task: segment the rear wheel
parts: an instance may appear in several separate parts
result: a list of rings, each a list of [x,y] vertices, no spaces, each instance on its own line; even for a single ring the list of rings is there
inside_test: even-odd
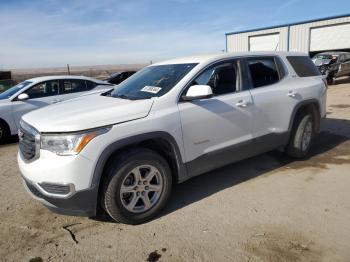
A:
[[[170,169],[165,159],[153,151],[146,149],[137,149],[128,152],[116,159],[115,163],[111,164],[107,170],[106,174],[106,179],[103,185],[103,190],[102,203],[105,210],[109,215],[113,219],[117,222],[128,224],[139,224],[151,219],[157,215],[164,206],[169,198],[172,184],[172,178]]]
[[[5,122],[0,122],[0,144],[1,144],[5,143],[8,139],[10,135],[10,131],[8,127]]]
[[[306,156],[310,150],[315,133],[314,129],[314,119],[310,113],[303,113],[298,115],[293,125],[292,131],[289,143],[287,147],[287,154],[292,157],[298,158],[302,158]]]

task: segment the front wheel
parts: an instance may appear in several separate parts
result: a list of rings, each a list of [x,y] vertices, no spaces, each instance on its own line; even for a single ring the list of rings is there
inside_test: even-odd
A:
[[[292,157],[297,158],[304,158],[308,153],[311,147],[312,142],[315,134],[314,127],[314,122],[313,118],[311,114],[307,113],[308,114],[300,114],[296,119],[293,125],[292,131],[289,143],[287,147],[287,154]]]
[[[147,221],[155,217],[165,205],[170,195],[172,184],[172,178],[170,169],[166,160],[158,154],[153,151],[146,149],[135,149],[117,157],[115,162],[110,165],[105,174],[106,178],[103,185],[103,190],[102,203],[105,210],[114,221],[127,224],[139,224]]]

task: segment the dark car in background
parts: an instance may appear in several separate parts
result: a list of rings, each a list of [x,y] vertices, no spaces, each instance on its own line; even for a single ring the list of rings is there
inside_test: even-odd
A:
[[[322,75],[325,75],[328,84],[334,84],[337,77],[346,76],[350,76],[350,53],[344,52],[324,52],[316,55],[312,58],[312,60],[319,69]]]
[[[131,76],[135,73],[137,72],[135,71],[121,71],[123,72],[119,72],[111,74],[107,79],[105,79],[103,80],[109,83],[117,85],[119,84]]]

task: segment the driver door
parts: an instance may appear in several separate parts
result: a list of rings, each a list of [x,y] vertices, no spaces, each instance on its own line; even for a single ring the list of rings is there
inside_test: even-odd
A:
[[[59,87],[59,80],[50,80],[37,84],[23,92],[29,96],[28,100],[20,101],[16,99],[12,101],[12,109],[14,118],[17,128],[19,128],[19,124],[21,117],[25,114],[29,112],[40,108],[57,102],[56,98],[57,99]]]
[[[199,174],[238,160],[245,158],[252,145],[253,102],[249,90],[245,89],[247,80],[242,78],[242,73],[240,61],[236,59],[217,63],[211,66],[199,75],[195,79],[189,86],[196,85],[209,85],[212,89],[214,97],[207,99],[194,100],[189,102],[181,101],[178,104],[181,120],[186,161],[188,170],[191,176]],[[183,94],[186,94],[187,88]]]

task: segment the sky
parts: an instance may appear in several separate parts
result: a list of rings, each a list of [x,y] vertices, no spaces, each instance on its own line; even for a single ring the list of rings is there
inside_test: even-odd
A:
[[[350,13],[350,0],[288,0],[284,1],[274,0],[235,0],[218,0],[214,1],[186,0],[126,0],[122,1],[98,0],[0,0],[0,69],[51,67],[70,65],[74,66],[89,65],[146,63],[182,56],[204,53],[222,52],[225,48],[225,33],[229,32],[262,27]]]

